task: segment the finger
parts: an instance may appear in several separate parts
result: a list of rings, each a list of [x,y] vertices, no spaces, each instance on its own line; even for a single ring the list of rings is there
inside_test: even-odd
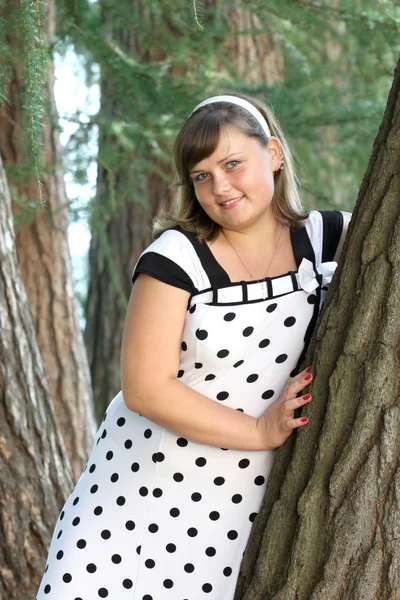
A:
[[[287,385],[286,392],[286,399],[293,398],[301,391],[312,382],[313,378],[312,374],[304,371],[296,378]]]
[[[291,430],[305,426],[308,422],[308,417],[299,417],[301,418],[290,419],[285,423],[286,427]]]
[[[311,394],[305,394],[305,395],[291,399],[285,401],[283,405],[285,410],[291,413],[295,410],[301,407],[310,402],[312,398]]]

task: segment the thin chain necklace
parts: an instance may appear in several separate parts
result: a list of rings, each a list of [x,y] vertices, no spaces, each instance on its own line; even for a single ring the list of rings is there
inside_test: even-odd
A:
[[[228,239],[224,232],[222,228],[221,230],[222,234],[229,245],[235,253],[241,263],[253,281],[257,281],[261,287],[263,299],[265,299],[266,295],[266,284],[265,280],[260,280],[253,275],[250,270],[244,262],[235,248]],[[267,277],[280,240],[283,230],[283,226],[281,226],[281,230],[275,245],[274,251],[271,257],[266,273],[266,277]]]

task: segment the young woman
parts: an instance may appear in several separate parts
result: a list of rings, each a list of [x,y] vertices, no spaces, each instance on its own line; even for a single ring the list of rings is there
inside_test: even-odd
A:
[[[258,101],[239,95],[211,97],[197,106],[180,131],[175,144],[175,160],[179,180],[178,191],[170,210],[155,222],[155,241],[143,252],[133,272],[134,285],[127,312],[122,349],[122,390],[110,405],[99,430],[89,462],[59,517],[37,600],[96,600],[103,597],[112,600],[232,600],[240,565],[253,522],[259,510],[275,451],[295,429],[306,426],[307,417],[295,417],[294,411],[312,400],[305,388],[312,380],[310,368],[297,372],[342,248],[350,214],[338,211],[302,211],[291,155],[283,134],[271,111]]]

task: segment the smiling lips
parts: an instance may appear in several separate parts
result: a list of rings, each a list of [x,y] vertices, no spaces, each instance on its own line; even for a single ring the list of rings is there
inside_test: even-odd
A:
[[[235,207],[244,197],[245,196],[241,196],[241,197],[236,198],[225,201],[219,204],[222,208],[226,209],[230,209]]]

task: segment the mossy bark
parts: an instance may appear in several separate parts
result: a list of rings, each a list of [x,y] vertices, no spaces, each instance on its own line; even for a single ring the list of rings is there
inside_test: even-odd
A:
[[[360,190],[342,257],[332,283],[305,362],[312,365],[315,379],[310,387],[313,399],[306,411],[310,423],[278,451],[262,507],[256,519],[242,565],[235,600],[369,600],[400,598],[400,408],[399,404],[400,284],[400,62],[397,67],[386,110]]]

